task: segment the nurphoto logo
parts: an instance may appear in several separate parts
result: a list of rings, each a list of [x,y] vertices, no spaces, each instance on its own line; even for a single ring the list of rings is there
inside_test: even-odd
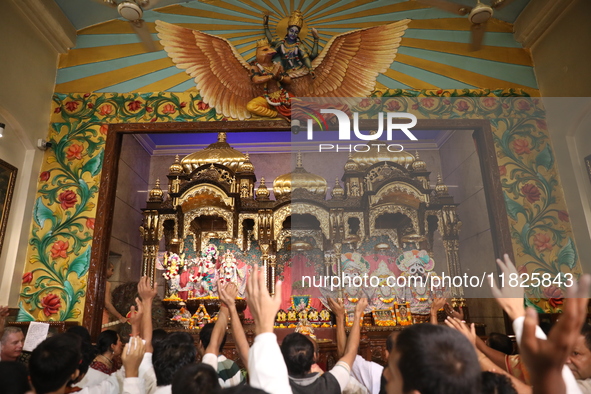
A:
[[[409,139],[415,141],[419,139],[409,130],[417,124],[417,119],[415,115],[403,112],[398,112],[378,113],[377,126],[376,132],[372,134],[364,134],[360,131],[359,124],[359,112],[353,112],[353,128],[351,128],[351,121],[347,113],[340,110],[332,109],[321,109],[320,114],[334,114],[338,122],[338,139],[341,141],[351,141],[351,131],[353,131],[355,137],[363,141],[374,141],[381,137],[384,131],[384,117],[386,120],[386,139],[391,142],[393,130],[401,130]],[[386,144],[382,143],[370,144],[335,144],[323,143],[319,145],[319,152],[328,151],[368,152],[373,146],[378,152],[382,149],[392,152],[399,152],[404,150],[403,146],[399,144]],[[312,119],[307,119],[307,140],[314,140],[314,135],[313,124]],[[398,123],[400,119],[406,119],[411,121],[404,123]]]

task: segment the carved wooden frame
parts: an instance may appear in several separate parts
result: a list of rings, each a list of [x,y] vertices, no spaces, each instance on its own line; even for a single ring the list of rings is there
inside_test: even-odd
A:
[[[105,158],[102,171],[90,265],[87,280],[86,301],[84,311],[83,325],[89,329],[95,339],[100,332],[104,305],[105,281],[109,251],[109,246],[115,201],[119,159],[124,134],[164,133],[237,132],[256,131],[260,132],[291,131],[290,125],[282,120],[267,120],[265,121],[233,121],[154,123],[110,124],[108,129],[105,150]],[[484,119],[456,119],[452,120],[438,119],[419,119],[416,128],[423,130],[443,129],[458,130],[473,130],[480,162],[491,227],[493,245],[496,256],[508,253],[512,259],[513,249],[494,144],[490,122]],[[360,120],[360,127],[364,127],[364,122]],[[367,128],[371,128],[371,120]]]

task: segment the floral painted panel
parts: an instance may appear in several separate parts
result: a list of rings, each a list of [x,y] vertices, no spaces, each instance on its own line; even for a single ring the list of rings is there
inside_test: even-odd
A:
[[[22,280],[18,321],[38,321],[82,320],[89,263],[107,127],[108,123],[118,123],[226,120],[203,102],[197,93],[166,93],[136,94],[55,94],[48,141],[53,145],[46,152],[40,175],[26,265]],[[441,119],[490,119],[493,130],[517,265],[522,272],[559,273],[571,272],[577,275],[581,272],[544,118],[544,112],[538,100],[521,91],[507,90],[390,90],[375,92],[375,97],[391,98],[378,108],[375,100],[362,100],[361,107],[376,106],[375,111],[407,111],[420,118]],[[562,287],[550,285],[527,295],[545,311],[555,311],[561,308]]]

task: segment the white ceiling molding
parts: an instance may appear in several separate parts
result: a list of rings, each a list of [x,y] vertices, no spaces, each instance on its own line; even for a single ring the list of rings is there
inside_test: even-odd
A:
[[[75,46],[77,32],[72,24],[54,0],[11,0],[22,12],[23,14],[41,33],[59,53],[66,53],[71,48]]]
[[[538,41],[561,16],[569,7],[579,0],[532,0],[528,4],[520,14],[514,24],[514,36],[515,40],[522,44],[524,48],[531,49]]]

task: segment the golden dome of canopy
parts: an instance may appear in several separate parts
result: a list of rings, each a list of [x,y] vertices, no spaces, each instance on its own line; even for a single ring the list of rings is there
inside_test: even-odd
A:
[[[160,179],[157,179],[154,187],[149,193],[149,197],[148,201],[151,202],[163,202],[163,192],[160,186]]]
[[[331,193],[331,196],[335,199],[340,199],[344,198],[344,190],[340,184],[338,177],[335,180],[335,185]]]
[[[412,169],[417,172],[422,172],[427,170],[427,166],[425,161],[421,160],[418,151],[416,151],[415,154],[415,160],[412,164]]]
[[[250,160],[249,153],[247,152],[245,156],[245,160],[238,170],[238,172],[254,172],[254,166]]]
[[[387,141],[381,141],[378,140],[374,141],[368,141],[367,144],[371,148],[366,152],[356,152],[351,155],[351,160],[359,166],[359,170],[363,171],[376,163],[388,161],[396,163],[408,169],[410,168],[415,159],[415,157],[410,153],[406,151],[396,152],[390,152],[387,148],[389,144]]]
[[[325,197],[327,189],[327,183],[325,179],[318,175],[310,173],[303,168],[301,153],[298,151],[297,158],[296,168],[290,173],[282,175],[276,178],[273,183],[273,187],[275,198],[277,199],[290,196],[293,189],[303,188],[316,195]]]
[[[243,165],[246,160],[246,155],[231,147],[226,141],[226,132],[218,132],[218,141],[209,145],[209,146],[202,150],[188,155],[182,159],[181,163],[186,172],[189,173],[202,165],[215,163],[220,164],[230,169],[235,172]]]
[[[174,163],[169,167],[169,174],[172,175],[177,175],[182,173],[183,172],[183,168],[180,162],[179,155],[176,155]]]
[[[270,193],[266,185],[265,184],[265,178],[261,177],[260,183],[258,189],[257,187],[256,194],[257,200],[268,200],[269,198]]]
[[[359,170],[359,166],[357,162],[353,161],[351,152],[349,154],[348,159],[344,167],[346,173],[347,172],[352,172],[357,171]]]

